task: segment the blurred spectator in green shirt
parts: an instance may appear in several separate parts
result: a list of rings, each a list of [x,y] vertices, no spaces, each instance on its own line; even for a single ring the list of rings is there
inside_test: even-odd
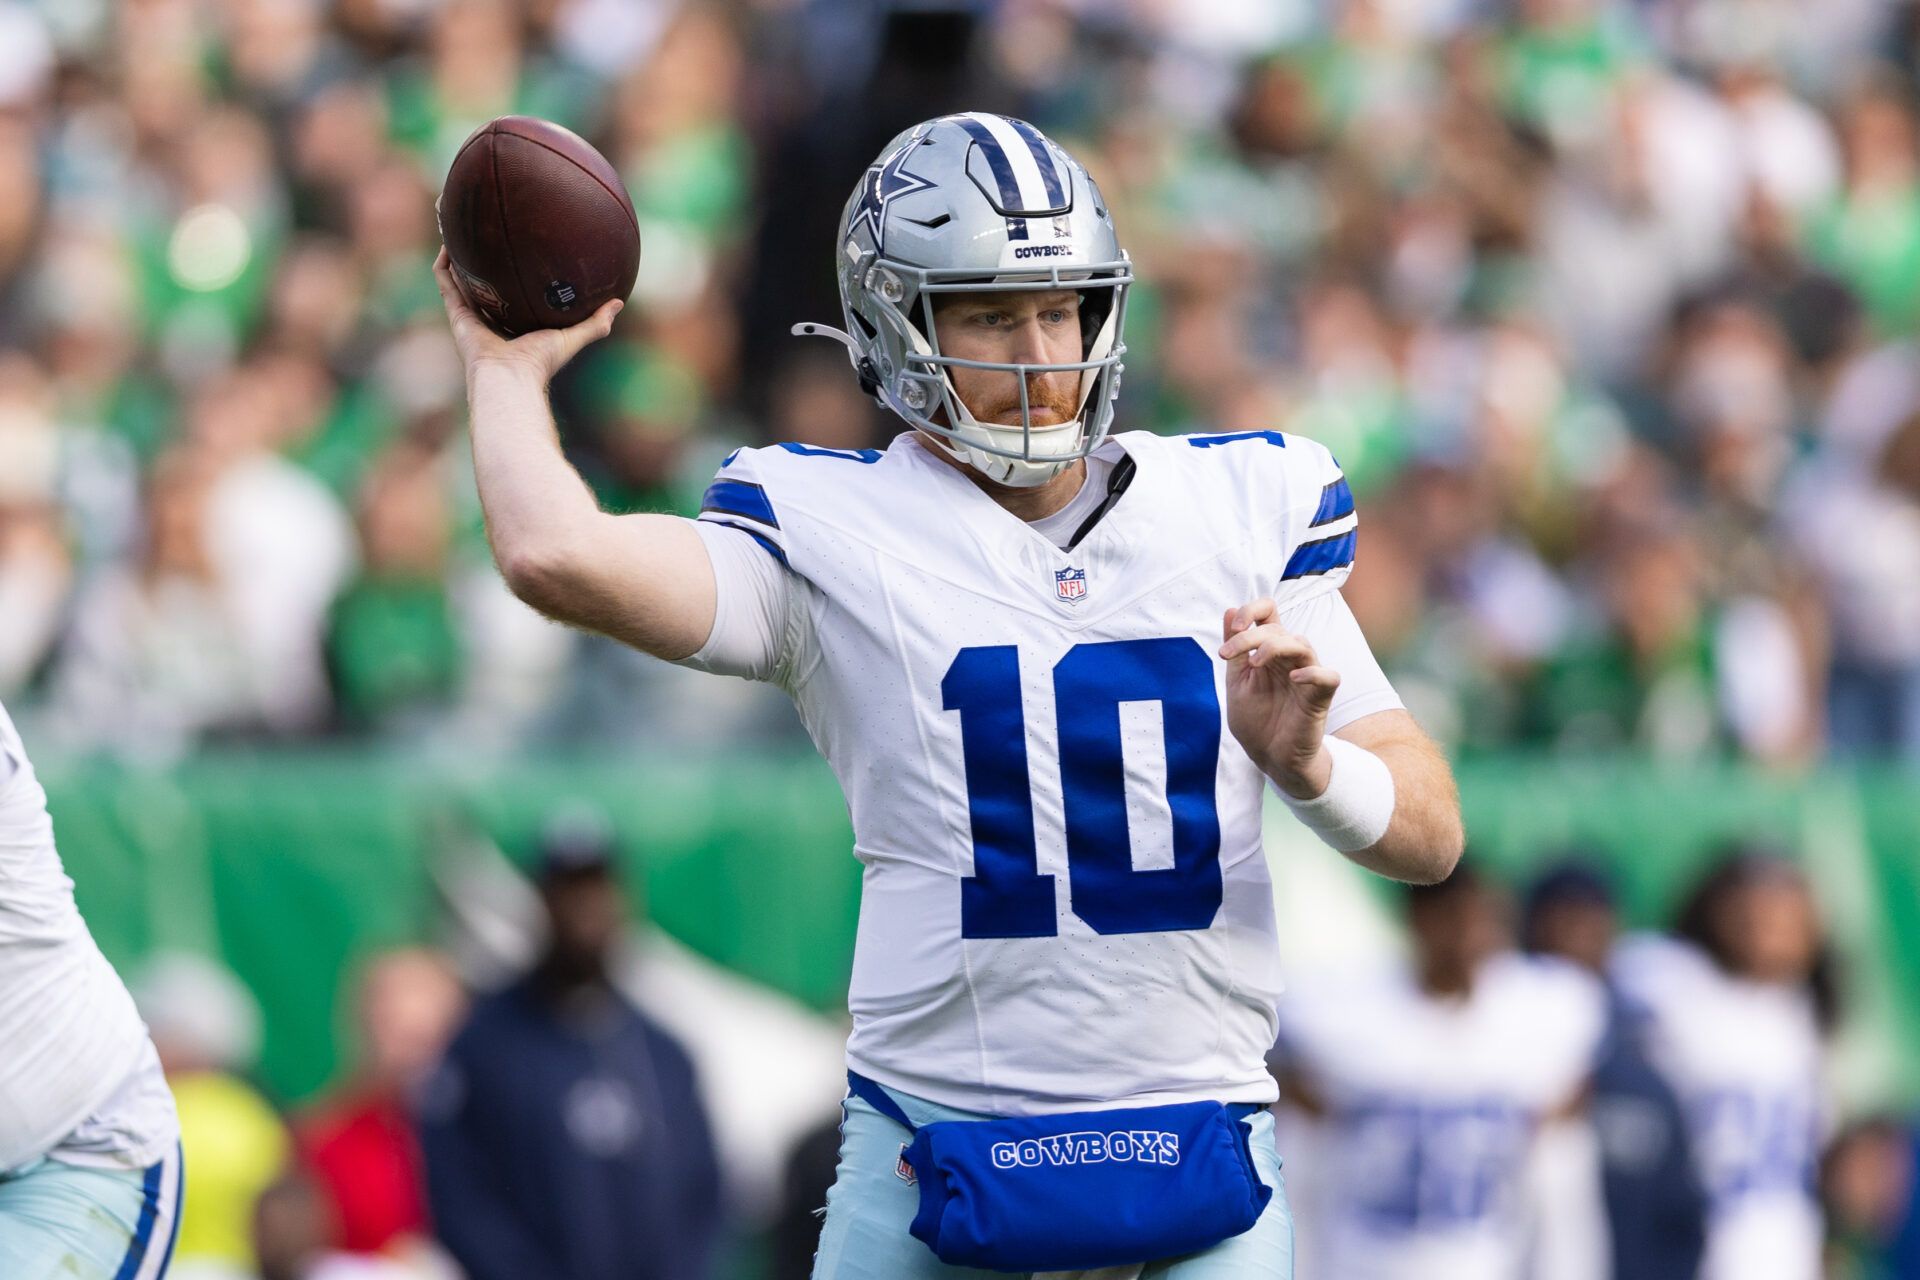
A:
[[[447,493],[449,481],[440,450],[420,439],[403,439],[388,447],[371,467],[361,488],[357,514],[362,556],[361,575],[335,600],[329,617],[327,652],[338,717],[351,729],[400,732],[433,719],[450,704],[463,676],[464,650],[446,588],[451,522]]]

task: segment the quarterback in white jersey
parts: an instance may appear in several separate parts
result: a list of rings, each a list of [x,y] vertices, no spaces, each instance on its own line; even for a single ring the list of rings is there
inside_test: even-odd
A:
[[[828,450],[793,444],[733,453],[708,491],[700,519],[602,514],[559,450],[543,384],[579,348],[609,331],[617,302],[574,328],[500,340],[473,317],[442,261],[440,282],[468,372],[476,471],[493,548],[510,587],[541,610],[670,660],[776,683],[790,693],[846,793],[865,876],[852,988],[851,1069],[916,1117],[1024,1117],[1197,1101],[1260,1105],[1276,1096],[1264,1066],[1279,983],[1275,929],[1258,825],[1267,784],[1330,844],[1383,874],[1428,882],[1449,873],[1463,844],[1450,770],[1381,676],[1337,590],[1355,558],[1354,499],[1325,448],[1277,430],[1165,439],[1144,433],[1111,434],[1130,269],[1099,191],[1073,158],[1025,122],[974,112],[930,121],[898,136],[856,186],[835,248],[848,331],[799,326],[846,343],[863,386],[912,426],[883,450]],[[817,1276],[962,1276],[906,1236],[913,1192],[857,1189],[875,1152],[891,1179],[898,1151],[857,1137],[881,1121],[852,1103]],[[1289,1230],[1278,1194],[1257,1228],[1179,1264],[1179,1276],[1285,1274]]]
[[[1281,1001],[1281,1031],[1274,1062],[1289,1101],[1312,1117],[1312,1138],[1294,1171],[1312,1185],[1300,1206],[1304,1270],[1342,1280],[1534,1280],[1606,1276],[1603,1211],[1591,1144],[1556,1142],[1580,1122],[1572,1115],[1594,1064],[1606,1019],[1600,984],[1568,963],[1524,957],[1504,948],[1489,894],[1458,873],[1444,885],[1416,893],[1409,909],[1415,952],[1412,964],[1333,975],[1300,984]],[[1570,1157],[1575,1176],[1560,1175]]]
[[[0,706],[0,1275],[10,1280],[156,1280],[167,1268],[180,1196],[177,1119],[155,1050],[126,989],[92,938],[74,903],[72,882],[62,870],[44,794],[11,719]]]
[[[1822,1092],[1823,1044],[1808,981],[1818,950],[1811,898],[1797,870],[1767,857],[1747,857],[1728,862],[1710,877],[1681,921],[1682,938],[1642,934],[1619,944],[1610,970],[1624,997],[1648,1018],[1648,1051],[1679,1094],[1708,1203],[1707,1240],[1701,1280],[1819,1280],[1823,1226],[1814,1180],[1826,1118]]]

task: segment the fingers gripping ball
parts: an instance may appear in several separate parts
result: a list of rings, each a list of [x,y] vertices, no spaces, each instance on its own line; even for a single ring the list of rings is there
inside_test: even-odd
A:
[[[561,126],[531,117],[505,115],[480,128],[464,144],[451,165],[437,208],[441,235],[463,295],[488,326],[506,336],[575,325],[612,298],[626,299],[639,269],[640,240],[632,202],[614,167],[584,140]]]

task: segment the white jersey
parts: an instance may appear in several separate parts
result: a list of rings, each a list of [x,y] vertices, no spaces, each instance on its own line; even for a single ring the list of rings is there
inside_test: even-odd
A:
[[[0,1171],[16,1168],[57,1150],[77,1163],[148,1164],[157,1159],[174,1137],[171,1097],[166,1095],[149,1039],[126,988],[95,944],[73,901],[72,886],[58,859],[45,796],[10,718],[0,707]]]
[[[952,1107],[1004,1115],[1209,1098],[1262,1102],[1276,1095],[1264,1065],[1280,983],[1271,892],[1260,840],[1263,777],[1225,728],[1221,624],[1226,609],[1272,593],[1288,619],[1329,618],[1358,636],[1335,590],[1348,574],[1356,541],[1352,496],[1327,450],[1303,437],[1253,432],[1170,438],[1132,432],[1107,441],[1092,462],[1097,476],[1134,461],[1133,483],[1070,551],[1010,513],[906,433],[885,450],[825,450],[793,445],[735,452],[706,496],[701,527],[722,584],[715,636],[690,663],[774,680],[788,690],[848,799],[864,885],[851,987],[850,1066],[884,1084]],[[1369,656],[1350,661],[1328,728],[1400,704]],[[775,588],[744,599],[728,563],[749,536],[787,568]],[[766,616],[779,643],[766,653],[727,651],[728,614],[742,608]]]
[[[1503,954],[1482,965],[1469,996],[1456,1002],[1427,996],[1399,969],[1300,984],[1281,1002],[1278,1057],[1306,1080],[1326,1109],[1314,1140],[1289,1167],[1312,1192],[1302,1210],[1302,1240],[1314,1257],[1300,1271],[1348,1280],[1513,1280],[1530,1273],[1528,1255],[1539,1225],[1530,1219],[1528,1180],[1542,1123],[1575,1100],[1591,1071],[1605,1025],[1605,996],[1596,980],[1567,964]],[[1596,1190],[1591,1214],[1600,1217]]]
[[[1823,1129],[1821,1041],[1810,1003],[1804,992],[1732,978],[1695,946],[1666,937],[1642,936],[1621,943],[1613,964],[1613,976],[1627,999],[1649,1017],[1648,1051],[1679,1095],[1710,1209],[1702,1280],[1817,1280],[1821,1273],[1822,1220],[1813,1185]]]

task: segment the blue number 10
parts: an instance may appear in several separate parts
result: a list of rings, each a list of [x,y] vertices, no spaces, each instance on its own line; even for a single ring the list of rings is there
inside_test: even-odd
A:
[[[1071,909],[1100,935],[1208,928],[1221,905],[1220,833],[1215,790],[1222,721],[1210,657],[1195,640],[1184,637],[1077,644],[1053,668]],[[1017,650],[1013,645],[961,649],[942,682],[943,709],[959,712],[974,850],[974,874],[962,880],[962,936],[968,938],[1044,937],[1057,934],[1054,876],[1039,874]],[[1157,702],[1161,706],[1174,865],[1170,869],[1133,869],[1119,707],[1124,702]]]

